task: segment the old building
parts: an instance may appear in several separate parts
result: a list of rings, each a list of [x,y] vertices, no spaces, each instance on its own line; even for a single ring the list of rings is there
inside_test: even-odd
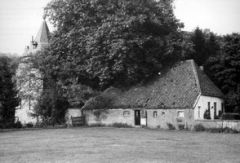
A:
[[[160,73],[159,77],[151,82],[144,85],[136,86],[124,91],[114,88],[110,88],[103,93],[101,97],[109,100],[109,105],[105,109],[101,108],[95,109],[97,108],[92,109],[90,105],[85,105],[83,108],[84,115],[86,116],[86,121],[88,125],[97,124],[111,125],[115,123],[122,123],[134,126],[141,126],[141,125],[153,128],[167,128],[171,127],[180,128],[192,128],[196,121],[196,120],[211,119],[217,119],[222,112],[224,108],[223,94],[221,92],[207,76],[195,63],[192,59],[180,62]]]
[[[32,38],[30,45],[26,46],[25,51],[20,63],[16,72],[17,80],[17,85],[19,92],[19,97],[21,98],[21,102],[19,107],[17,108],[16,113],[15,115],[17,120],[24,124],[28,123],[32,123],[34,124],[38,121],[37,117],[33,117],[33,110],[37,103],[37,99],[40,95],[42,90],[43,84],[39,70],[35,68],[34,67],[31,62],[28,61],[30,55],[35,55],[37,51],[42,50],[42,49],[47,47],[49,43],[50,35],[49,29],[45,20],[42,23],[40,28],[35,38],[36,39]]]

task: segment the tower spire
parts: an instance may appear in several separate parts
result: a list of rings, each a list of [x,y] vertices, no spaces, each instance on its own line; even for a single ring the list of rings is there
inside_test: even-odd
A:
[[[41,26],[39,30],[35,39],[35,41],[40,45],[44,45],[42,46],[47,45],[49,44],[49,42],[50,34],[49,29],[45,20],[44,18]]]

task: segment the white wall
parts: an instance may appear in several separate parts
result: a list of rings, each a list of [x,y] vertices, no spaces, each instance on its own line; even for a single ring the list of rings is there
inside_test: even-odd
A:
[[[214,119],[214,103],[215,101],[217,105],[216,109],[216,113],[217,115],[220,113],[218,112],[222,110],[222,103],[224,102],[223,99],[215,97],[205,96],[203,96],[201,95],[197,102],[195,107],[194,108],[194,119],[197,120],[203,120],[204,118],[204,114],[207,109],[208,109],[208,102],[210,102],[210,111],[211,119]],[[200,108],[200,114],[199,113],[199,106]],[[199,118],[199,114],[200,116]]]
[[[134,115],[134,110],[132,109],[108,109],[104,110],[101,110],[101,113],[98,119],[94,114],[94,112],[96,112],[99,110],[85,110],[84,113],[86,120],[87,124],[89,125],[98,124],[111,125],[115,123],[122,123],[127,124],[131,126],[135,126]],[[128,115],[124,115],[125,110],[126,111],[130,113]]]
[[[17,107],[15,115],[16,119],[18,119],[22,124],[31,123],[36,124],[38,118],[34,118],[29,114],[33,112],[33,110],[37,103],[37,100],[40,96],[42,91],[43,83],[42,78],[41,80],[41,75],[40,71],[34,68],[31,68],[31,64],[29,63],[30,64],[24,62],[20,63],[16,72],[17,83],[17,87],[19,91],[18,94],[21,100],[21,104]],[[30,109],[29,106],[29,98],[31,102],[30,105]]]
[[[37,118],[36,117],[32,117],[31,114],[32,112],[33,114],[33,110],[32,110],[35,105],[36,105],[36,101],[34,102],[35,101],[31,101],[31,106],[29,110],[29,100],[21,100],[21,104],[20,105],[16,110],[15,114],[16,120],[18,120],[23,124],[31,123],[36,124],[37,120]]]

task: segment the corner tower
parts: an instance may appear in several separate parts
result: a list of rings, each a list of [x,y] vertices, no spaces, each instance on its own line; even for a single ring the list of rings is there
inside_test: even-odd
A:
[[[44,19],[38,32],[36,36],[35,41],[37,42],[39,50],[40,49],[45,48],[47,45],[48,47],[50,36],[50,34],[49,29],[45,20],[46,19]]]
[[[36,55],[36,51],[41,51],[49,45],[50,35],[49,29],[45,20],[44,19],[36,36],[37,37],[31,39],[29,46],[26,47],[25,52],[23,57],[22,57],[17,70],[16,71],[17,85],[19,92],[18,94],[21,100],[20,104],[17,108],[15,115],[16,119],[17,120],[24,124],[30,123],[35,124],[40,120],[38,115],[35,114],[34,109],[36,105],[37,107],[39,97],[40,97],[42,92],[43,86],[43,81],[41,72],[37,69],[31,61],[31,55]]]
[[[35,53],[37,51],[41,50],[45,48],[49,45],[50,36],[50,32],[47,24],[45,20],[46,19],[44,19],[36,36],[35,39],[33,37],[32,39],[29,46],[26,47],[26,52],[24,53],[28,54],[31,53]]]

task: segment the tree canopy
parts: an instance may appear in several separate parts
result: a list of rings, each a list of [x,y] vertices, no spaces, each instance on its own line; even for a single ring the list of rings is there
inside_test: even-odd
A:
[[[152,0],[87,0],[54,0],[49,3],[45,9],[46,15],[57,29],[53,35],[51,45],[43,54],[43,64],[50,74],[64,85],[72,83],[72,81],[88,85],[93,88],[104,89],[112,85],[117,86],[127,86],[144,81],[157,74],[165,64],[177,59],[181,53],[182,39],[180,30],[183,25],[174,16],[172,4],[172,0],[162,0],[158,1]]]
[[[235,33],[233,34],[224,36],[221,42],[222,46],[221,54],[216,56],[211,57],[206,64],[207,66],[208,75],[211,77],[220,88],[222,90],[226,97],[226,105],[228,109],[228,111],[232,111],[239,112],[240,114],[240,34]]]
[[[17,91],[15,83],[13,76],[14,76],[14,71],[11,66],[11,60],[7,57],[3,56],[0,56],[0,123],[7,124],[14,123],[15,117],[15,106],[16,108],[19,104],[19,100],[17,96]]]

